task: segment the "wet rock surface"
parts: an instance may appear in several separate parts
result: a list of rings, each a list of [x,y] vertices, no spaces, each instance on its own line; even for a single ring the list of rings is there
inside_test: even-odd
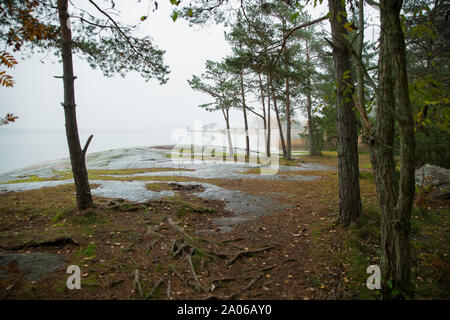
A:
[[[209,160],[202,160],[186,158],[171,158],[171,146],[162,146],[158,147],[115,149],[86,155],[87,169],[92,170],[146,169],[157,168],[167,168],[184,170],[188,169],[196,171],[168,171],[150,172],[143,174],[128,175],[129,177],[138,176],[175,176],[194,177],[210,179],[241,179],[246,178],[268,180],[274,179],[299,180],[312,180],[318,178],[310,176],[306,177],[299,176],[277,175],[241,174],[252,168],[264,167],[270,169],[276,169],[278,166],[273,166],[258,164],[247,164],[239,162],[228,162]],[[61,159],[37,164],[29,167],[0,174],[0,183],[4,183],[8,181],[28,178],[32,176],[43,178],[59,177],[63,172],[67,172],[71,170],[69,159]],[[319,164],[307,163],[302,163],[301,166],[279,166],[279,171],[301,171],[324,170],[335,170],[335,168]]]
[[[67,262],[65,261],[58,255],[49,253],[0,253],[0,279],[16,276],[23,276],[26,281],[38,281],[45,276],[53,273],[57,269],[67,265]]]

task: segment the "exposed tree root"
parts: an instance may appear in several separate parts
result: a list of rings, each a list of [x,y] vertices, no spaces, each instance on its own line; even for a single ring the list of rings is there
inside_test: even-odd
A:
[[[136,288],[138,288],[141,299],[143,298],[143,292],[142,287],[140,281],[140,275],[138,270],[136,269],[134,272],[134,277],[133,292],[136,292]]]
[[[187,260],[194,278],[195,282],[194,286],[201,292],[207,293],[209,290],[203,287],[200,283],[198,277],[196,273],[192,262],[191,255],[187,254],[189,255],[186,255],[186,260]]]
[[[167,281],[167,285],[166,294],[167,299],[170,300],[171,296],[171,280],[170,275]]]
[[[263,248],[248,250],[244,250],[237,253],[225,264],[226,266],[230,265],[235,262],[238,258],[247,256],[252,254],[261,252],[269,250],[274,248],[274,246],[268,246]]]
[[[69,237],[60,237],[55,239],[42,241],[40,242],[28,242],[20,245],[12,246],[0,246],[1,249],[14,251],[12,250],[19,250],[27,248],[49,247],[56,247],[68,245],[79,245],[79,243]]]
[[[157,288],[158,289],[163,283],[164,281],[161,277],[152,289],[145,298],[145,300],[147,300],[153,297],[153,295]]]
[[[234,299],[245,291],[247,290],[263,276],[263,273],[259,273],[257,277],[252,280],[243,288],[237,292],[233,294],[229,297],[227,298],[230,300]]]

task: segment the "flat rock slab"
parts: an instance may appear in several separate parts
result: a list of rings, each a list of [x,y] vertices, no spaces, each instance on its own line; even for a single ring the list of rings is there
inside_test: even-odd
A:
[[[196,178],[217,179],[244,179],[248,178],[252,179],[271,180],[292,180],[311,181],[319,177],[308,176],[304,177],[300,176],[279,175],[273,174],[266,175],[252,174],[242,174],[248,170],[254,168],[278,169],[282,172],[293,171],[305,171],[320,170],[333,171],[337,168],[320,164],[308,163],[301,163],[300,166],[275,166],[256,164],[252,164],[237,162],[228,162],[209,160],[202,160],[186,158],[171,158],[171,148],[139,147],[141,148],[131,148],[117,149],[93,153],[86,155],[86,163],[89,170],[149,169],[154,168],[188,169],[193,171],[182,171],[150,172],[139,175],[128,175],[128,177],[139,176],[179,176]],[[54,178],[60,176],[61,172],[69,172],[71,169],[70,160],[67,158],[53,161],[49,161],[32,166],[0,174],[0,183],[5,183],[12,180],[26,179],[33,175],[43,178]]]
[[[65,260],[58,255],[49,253],[0,253],[0,279],[24,273],[24,279],[28,281],[38,281],[43,277],[52,273],[59,268],[68,264]]]

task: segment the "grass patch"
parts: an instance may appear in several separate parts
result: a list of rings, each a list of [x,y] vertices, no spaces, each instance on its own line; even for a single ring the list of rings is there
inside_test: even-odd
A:
[[[191,213],[204,214],[211,214],[216,212],[217,210],[214,208],[207,207],[189,203],[184,201],[178,201],[174,203],[176,210],[176,211],[179,216],[184,216]]]
[[[63,220],[65,215],[65,211],[63,210],[59,211],[51,218],[52,223],[53,222],[57,222]]]
[[[76,215],[70,218],[70,221],[75,224],[81,225],[85,225],[87,226],[92,225],[99,222],[98,216],[95,210],[88,209],[78,215]]]
[[[38,177],[40,176],[34,175],[32,175],[26,178],[14,180],[10,180],[4,183],[7,184],[24,183],[33,182],[46,181],[49,179]]]
[[[85,257],[91,257],[91,258],[95,257],[95,253],[96,245],[92,243],[93,244],[90,244],[85,248],[84,253],[83,251]]]
[[[151,191],[158,192],[160,192],[166,190],[172,190],[168,183],[164,183],[164,182],[162,183],[156,183],[146,184],[146,188]]]
[[[374,180],[373,173],[368,171],[360,171],[359,173],[360,179],[364,179],[371,183],[374,183]]]

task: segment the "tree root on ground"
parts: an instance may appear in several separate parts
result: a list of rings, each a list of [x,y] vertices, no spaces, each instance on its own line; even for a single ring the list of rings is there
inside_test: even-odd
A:
[[[79,245],[79,243],[69,237],[59,237],[59,238],[37,242],[33,242],[33,241],[18,245],[14,246],[0,246],[0,249],[8,250],[9,251],[13,251],[20,250],[28,248],[51,247],[59,247],[67,245]]]
[[[274,246],[267,246],[265,247],[256,249],[248,250],[244,250],[237,253],[224,265],[228,266],[234,263],[238,258],[250,255],[256,253],[258,253],[269,250],[274,248]]]

